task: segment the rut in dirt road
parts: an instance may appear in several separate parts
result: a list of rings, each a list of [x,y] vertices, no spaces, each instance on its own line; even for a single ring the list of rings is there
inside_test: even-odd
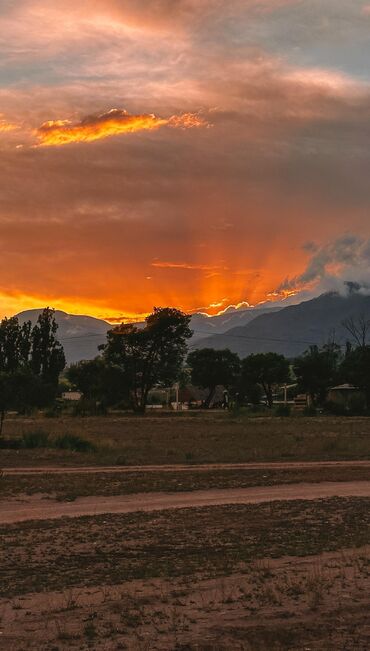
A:
[[[3,475],[31,475],[54,474],[72,474],[117,473],[146,472],[150,473],[161,472],[187,472],[215,470],[256,470],[273,469],[277,470],[298,469],[332,468],[339,467],[347,468],[352,467],[369,468],[369,481],[370,479],[370,460],[349,460],[345,461],[320,461],[266,462],[227,463],[197,464],[140,465],[122,466],[118,465],[114,466],[55,466],[3,467]]]
[[[26,498],[22,501],[18,498],[0,502],[0,524],[7,524],[30,520],[42,520],[69,517],[91,516],[111,513],[122,514],[140,511],[149,512],[169,509],[196,508],[225,505],[246,504],[255,504],[274,501],[313,500],[335,497],[363,497],[370,498],[370,481],[356,481],[352,482],[331,482],[290,484],[271,487],[257,487],[247,488],[202,490],[185,493],[143,493],[119,496],[103,497],[81,497],[72,502],[61,503],[55,500],[46,500],[39,497]]]

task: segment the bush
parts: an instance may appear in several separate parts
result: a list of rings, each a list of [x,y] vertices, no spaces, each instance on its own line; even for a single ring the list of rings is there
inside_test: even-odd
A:
[[[59,404],[55,404],[51,406],[44,410],[44,414],[45,418],[56,418],[61,415],[62,410],[62,406]]]
[[[92,452],[96,451],[96,447],[90,442],[76,435],[70,434],[65,434],[60,436],[55,440],[54,444],[56,448],[64,450],[68,450],[78,452]]]
[[[82,398],[74,404],[72,411],[72,415],[77,417],[92,416],[103,416],[107,414],[107,408],[104,404],[91,399]]]
[[[291,414],[291,406],[288,404],[280,404],[276,407],[275,411],[275,415],[279,417],[289,417]]]
[[[327,401],[324,405],[324,407],[325,411],[332,415],[337,416],[344,416],[348,415],[348,411],[345,404],[343,403],[339,403],[332,401]]]
[[[312,405],[307,405],[302,412],[304,416],[309,417],[315,417],[317,414],[317,410],[315,406],[311,404]]]
[[[353,394],[350,398],[348,402],[348,406],[349,412],[352,416],[360,416],[366,414],[366,401],[364,395],[360,394]]]
[[[45,448],[50,447],[49,434],[43,430],[34,430],[23,434],[23,447],[28,449]]]

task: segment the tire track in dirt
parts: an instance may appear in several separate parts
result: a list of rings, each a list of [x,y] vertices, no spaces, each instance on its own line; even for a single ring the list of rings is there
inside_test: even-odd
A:
[[[9,524],[29,520],[37,520],[56,519],[64,517],[71,517],[92,516],[106,514],[121,514],[137,512],[151,512],[172,509],[209,507],[214,506],[244,504],[256,504],[274,501],[315,500],[336,497],[363,497],[370,498],[370,481],[355,481],[353,482],[323,482],[314,484],[306,483],[261,487],[226,489],[217,489],[193,491],[188,493],[143,493],[127,495],[104,497],[84,497],[78,498],[73,502],[60,502],[35,496],[22,499],[11,499],[0,502],[0,524]]]
[[[3,474],[8,475],[69,474],[118,473],[147,472],[153,473],[158,472],[186,472],[218,470],[255,470],[274,469],[278,470],[295,469],[335,468],[360,467],[369,469],[369,480],[370,478],[370,460],[349,460],[345,461],[319,461],[285,462],[257,462],[235,463],[195,464],[147,465],[117,466],[45,466],[15,467],[3,468]]]

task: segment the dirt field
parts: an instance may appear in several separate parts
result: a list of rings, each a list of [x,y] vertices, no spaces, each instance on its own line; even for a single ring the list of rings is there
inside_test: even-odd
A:
[[[370,644],[370,624],[367,617],[370,591],[370,500],[365,497],[316,501],[273,502],[269,504],[234,506],[78,518],[16,524],[1,527],[2,562],[1,603],[2,622],[1,649],[146,649],[150,650],[197,649],[245,649],[249,651],[274,649],[367,650]]]
[[[314,463],[295,463],[235,466],[225,465],[212,468],[199,466],[169,467],[156,467],[136,469],[112,467],[99,471],[95,468],[76,468],[65,470],[61,468],[37,468],[5,470],[0,480],[0,500],[4,498],[39,494],[45,497],[61,500],[72,501],[80,497],[95,496],[117,496],[137,493],[166,492],[182,492],[202,490],[246,488],[256,486],[274,486],[284,484],[328,482],[347,482],[370,481],[370,462],[360,462]]]
[[[368,651],[370,644],[370,421],[366,419],[266,419],[238,420],[224,414],[201,417],[96,418],[43,420],[17,419],[7,421],[5,435],[12,440],[41,427],[52,438],[70,432],[94,443],[96,453],[78,453],[47,448],[0,450],[0,465],[4,470],[0,479],[0,651],[119,651]]]
[[[50,498],[46,502],[44,496],[27,498],[23,496],[0,503],[0,524],[20,522],[30,520],[57,519],[63,517],[78,517],[86,515],[93,515],[119,513],[148,512],[160,511],[170,509],[194,508],[223,505],[250,504],[288,500],[314,500],[332,497],[365,497],[370,498],[370,481],[356,482],[339,482],[303,483],[269,487],[238,488],[230,489],[195,490],[187,493],[183,492],[142,493],[124,496],[100,497],[94,496],[77,498],[73,501],[61,502]]]

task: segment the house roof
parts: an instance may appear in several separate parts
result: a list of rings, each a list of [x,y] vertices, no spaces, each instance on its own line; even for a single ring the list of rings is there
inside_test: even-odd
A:
[[[330,391],[339,391],[354,390],[358,390],[358,387],[355,386],[347,383],[333,387],[330,388]]]

